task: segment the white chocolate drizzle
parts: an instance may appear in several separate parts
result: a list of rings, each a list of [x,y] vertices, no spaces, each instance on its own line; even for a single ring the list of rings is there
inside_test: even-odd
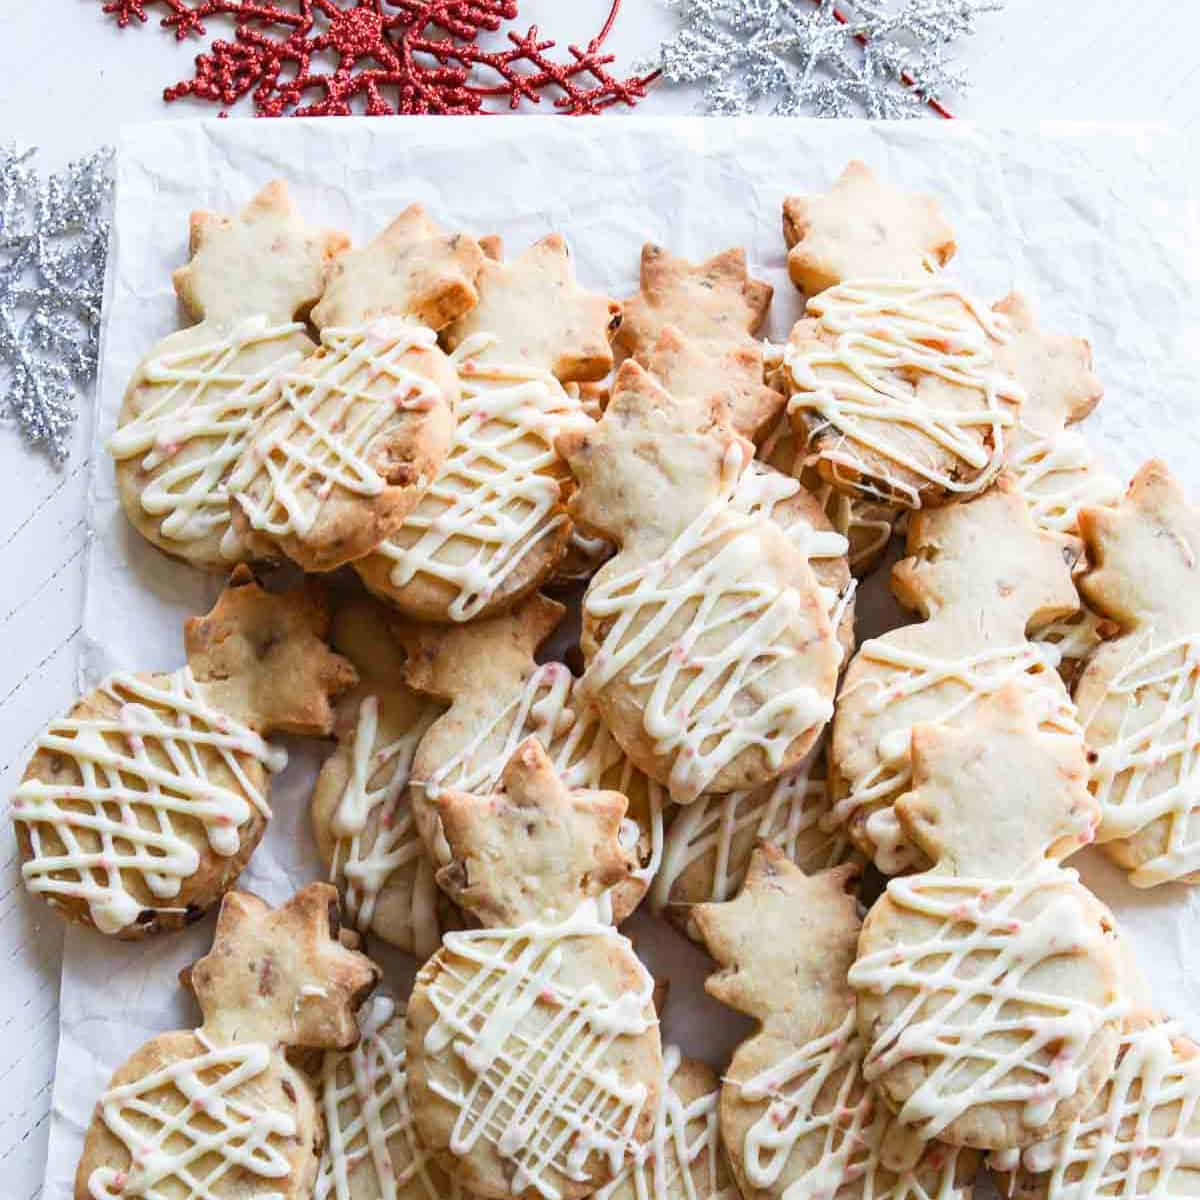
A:
[[[1077,535],[1079,508],[1116,505],[1120,500],[1124,490],[1119,480],[1097,469],[1095,459],[1082,435],[1070,429],[1050,436],[1040,436],[1022,423],[1005,465],[1011,473],[1036,525],[1043,530]]]
[[[1077,874],[1043,858],[1010,879],[976,878],[928,873],[890,880],[886,896],[899,913],[916,915],[929,929],[918,940],[893,942],[856,960],[847,977],[857,992],[906,999],[892,1019],[879,1027],[865,1059],[864,1077],[872,1083],[906,1060],[919,1059],[925,1064],[922,1081],[898,1110],[898,1119],[925,1138],[933,1138],[973,1107],[1003,1102],[1018,1106],[1024,1127],[1034,1130],[1048,1123],[1059,1103],[1077,1092],[1091,1042],[1103,1026],[1120,1016],[1119,1006],[1101,1007],[1066,991],[1054,990],[1047,966],[1057,958],[1107,953],[1102,926],[1088,908]]]
[[[352,1178],[360,1176],[370,1181],[370,1195],[377,1200],[394,1200],[417,1191],[428,1200],[457,1200],[463,1193],[458,1183],[439,1168],[434,1157],[418,1140],[407,1092],[406,1053],[404,1037],[384,1037],[390,1025],[403,1025],[405,1013],[389,997],[373,996],[359,1045],[349,1052],[326,1052],[319,1077],[320,1101],[326,1127],[326,1142],[318,1172],[314,1200],[356,1200],[363,1190],[352,1186]]]
[[[820,1148],[805,1154],[814,1164],[782,1191],[783,1200],[831,1200],[845,1187],[868,1200],[949,1200],[961,1192],[956,1183],[959,1150],[951,1146],[938,1147],[938,1160],[932,1163],[928,1154],[912,1168],[896,1173],[883,1165],[880,1152],[892,1117],[863,1080],[864,1044],[856,1029],[853,1006],[839,1026],[815,1038],[745,1082],[727,1080],[745,1102],[762,1103],[763,1111],[746,1131],[741,1158],[747,1178],[756,1189],[769,1189],[778,1183],[799,1143],[815,1141]]]
[[[345,912],[354,928],[365,933],[371,930],[380,896],[397,872],[411,873],[411,918],[414,954],[423,959],[436,951],[440,933],[438,910],[439,894],[432,865],[426,856],[406,794],[412,761],[419,741],[438,715],[430,705],[400,738],[382,745],[378,742],[379,699],[371,694],[360,701],[350,753],[350,775],[329,826],[336,839],[330,869],[331,882],[342,878]],[[374,787],[371,781],[380,776],[383,781]],[[367,835],[373,821],[374,837]]]
[[[630,569],[595,579],[584,597],[585,620],[610,625],[582,680],[584,688],[600,689],[623,673],[629,686],[640,694],[643,724],[658,756],[671,760],[670,792],[684,801],[700,795],[725,766],[747,749],[758,746],[771,767],[781,770],[790,745],[832,716],[832,700],[810,685],[772,686],[779,667],[798,666],[805,654],[789,636],[803,617],[802,599],[795,589],[761,577],[761,549],[755,521],[733,511],[728,500],[742,471],[741,450],[733,446],[726,458],[721,496],[699,513],[668,547]],[[688,623],[681,636],[665,636],[682,619]],[[752,698],[751,711],[740,711],[745,698]],[[755,691],[771,691],[769,699],[755,698]]]
[[[920,508],[922,487],[888,471],[887,463],[916,477],[924,486],[959,495],[979,493],[990,483],[1004,459],[1004,430],[1014,422],[1008,405],[1022,402],[1024,391],[995,365],[993,344],[1009,337],[1008,320],[974,301],[957,286],[939,276],[925,280],[860,279],[843,282],[809,299],[806,310],[826,340],[802,349],[789,343],[784,359],[794,390],[788,406],[789,414],[805,412],[839,433],[836,444],[819,451],[825,461],[882,482],[888,493],[879,496],[866,481],[859,487],[865,496]],[[934,378],[973,398],[970,404],[935,406],[920,397],[915,379]],[[899,428],[930,447],[926,457],[904,447],[888,430]],[[937,453],[949,454],[955,465],[945,470],[936,463]]]
[[[918,715],[922,724],[950,725],[962,723],[976,706],[1005,686],[1015,683],[1024,685],[1041,706],[1040,723],[1058,732],[1080,734],[1074,709],[1055,671],[1059,654],[1053,646],[1028,642],[992,648],[955,658],[945,658],[900,646],[883,637],[867,641],[860,649],[861,658],[885,669],[886,676],[866,676],[843,689],[838,702],[866,687],[874,689],[865,709],[868,718],[878,718],[892,707],[920,699],[932,706],[931,693],[952,686],[954,694],[935,710],[923,705]],[[873,845],[875,865],[891,875],[923,864],[923,856],[905,838],[891,806],[911,783],[911,726],[898,726],[883,734],[876,745],[876,765],[857,779],[848,780],[848,793],[833,806],[834,821],[847,825],[866,811],[866,832]]]
[[[648,1096],[645,1084],[620,1077],[619,1038],[641,1036],[654,1026],[652,979],[612,927],[599,921],[593,903],[585,903],[575,915],[560,924],[530,923],[517,928],[473,930],[446,934],[427,993],[438,1016],[425,1036],[424,1049],[431,1056],[451,1055],[466,1069],[471,1081],[466,1087],[432,1078],[429,1087],[458,1110],[449,1149],[458,1156],[469,1154],[481,1137],[514,1166],[510,1189],[514,1197],[532,1188],[546,1200],[560,1200],[561,1192],[550,1172],[576,1182],[588,1181],[587,1159],[601,1153],[615,1174],[636,1151],[635,1131]],[[570,987],[558,977],[564,961],[578,939],[612,939],[640,972],[640,985],[612,998],[595,982]]]
[[[107,1128],[126,1149],[131,1159],[129,1168],[97,1167],[87,1181],[92,1200],[118,1200],[135,1196],[142,1200],[168,1200],[179,1195],[185,1200],[215,1200],[226,1193],[221,1182],[231,1173],[261,1180],[255,1195],[262,1200],[282,1200],[283,1191],[269,1191],[269,1180],[286,1180],[292,1172],[288,1154],[295,1146],[279,1146],[298,1137],[295,1116],[265,1107],[254,1082],[270,1068],[274,1053],[264,1042],[215,1047],[206,1046],[203,1054],[175,1061],[128,1084],[112,1088],[101,1097],[98,1114]]]
[[[593,423],[578,397],[569,395],[551,373],[531,367],[477,362],[477,357],[496,341],[490,334],[476,334],[465,340],[451,356],[459,372],[461,390],[453,446],[438,476],[396,536],[380,545],[378,552],[391,562],[389,584],[399,591],[422,574],[449,586],[455,593],[447,611],[452,621],[470,621],[486,608],[505,582],[538,546],[569,521],[562,505],[562,487],[569,474],[554,445],[559,434],[588,429]]]
[[[1128,1200],[1166,1200],[1172,1196],[1195,1195],[1195,1177],[1200,1171],[1200,1057],[1180,1055],[1172,1043],[1183,1035],[1177,1024],[1165,1023],[1125,1032],[1115,1067],[1097,1099],[1062,1135],[1027,1147],[1019,1157],[1028,1171],[1048,1174],[1047,1193],[1049,1200],[1100,1200],[1103,1196]]]
[[[238,364],[241,357],[268,343],[286,343],[304,330],[302,323],[271,325],[263,315],[242,319],[227,332],[199,344],[153,356],[142,366],[139,383],[159,390],[145,409],[116,430],[109,442],[109,451],[118,461],[142,455],[141,470],[153,474],[141,492],[140,503],[146,514],[162,518],[159,528],[162,537],[185,544],[220,532],[220,552],[230,562],[239,557],[242,550],[232,528],[227,480],[247,440],[266,410],[278,398],[277,372],[293,368],[304,356],[281,346],[276,360],[251,372]],[[203,455],[188,457],[179,453],[196,440],[205,442]]]
[[[741,888],[754,847],[762,840],[775,845],[808,873],[844,862],[850,846],[846,833],[832,824],[820,748],[812,750],[801,765],[761,788],[722,795],[705,794],[689,805],[677,807],[666,836],[661,863],[651,888],[650,902],[655,913],[678,901],[671,896],[680,878],[693,863],[713,855],[712,876],[707,892],[695,902],[722,902],[733,898]]]
[[[670,1083],[683,1060],[677,1046],[664,1047],[664,1069],[660,1087],[660,1102],[651,1140],[638,1148],[634,1158],[612,1181],[596,1192],[596,1200],[612,1200],[620,1194],[631,1191],[635,1200],[740,1200],[734,1183],[721,1184],[723,1169],[718,1117],[719,1089],[697,1096],[687,1104]]]
[[[188,667],[159,681],[128,674],[113,675],[100,686],[98,694],[119,706],[115,716],[62,718],[52,723],[37,741],[38,752],[71,761],[78,773],[78,783],[50,783],[31,778],[20,783],[12,803],[14,820],[26,826],[33,851],[22,872],[28,889],[55,898],[83,900],[100,932],[117,933],[133,924],[146,905],[129,890],[130,875],[156,900],[171,900],[200,865],[200,853],[184,831],[189,823],[199,823],[213,852],[227,858],[239,853],[242,829],[256,812],[265,819],[271,812],[248,767],[254,762],[275,773],[286,765],[286,753],[269,745],[257,733],[206,702]],[[218,767],[229,782],[213,779]],[[47,841],[47,827],[59,845]]]
[[[1158,821],[1166,824],[1165,848],[1133,869],[1128,879],[1136,887],[1148,887],[1200,873],[1200,690],[1200,636],[1188,635],[1161,641],[1150,630],[1140,638],[1132,638],[1128,657],[1113,677],[1094,712],[1082,716],[1085,740],[1095,755],[1091,770],[1091,789],[1100,804],[1101,818],[1098,841],[1132,838]],[[1115,740],[1101,745],[1093,721],[1106,705],[1120,706],[1120,722]]]
[[[405,357],[415,350],[436,350],[436,335],[429,329],[396,317],[382,317],[361,328],[327,328],[321,331],[321,349],[295,367],[278,372],[279,399],[263,417],[258,430],[244,450],[229,479],[229,491],[240,504],[252,528],[273,538],[308,534],[336,487],[365,499],[381,495],[387,484],[367,457],[375,443],[392,426],[444,402],[432,381],[405,365]]]

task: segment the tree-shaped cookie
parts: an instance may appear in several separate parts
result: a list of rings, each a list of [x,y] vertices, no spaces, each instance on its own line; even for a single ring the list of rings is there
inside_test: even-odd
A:
[[[362,1041],[352,1050],[326,1051],[315,1078],[326,1133],[313,1200],[470,1200],[453,1175],[448,1174],[418,1138],[407,1093],[405,1008],[390,996],[378,992],[363,1010]]]
[[[788,251],[788,272],[795,286],[811,297],[850,278],[919,279],[945,266],[956,252],[955,234],[942,213],[940,203],[932,196],[904,191],[878,177],[864,162],[851,160],[828,193],[788,197],[783,203],[783,232]]]
[[[1078,733],[1074,711],[1055,666],[1058,657],[1052,648],[1029,642],[1027,630],[1076,611],[1078,601],[1071,573],[1069,539],[1037,529],[1013,483],[1003,476],[994,488],[971,501],[910,515],[906,558],[894,567],[891,586],[900,602],[925,618],[921,623],[898,628],[864,643],[846,670],[833,725],[831,782],[837,818],[846,823],[855,842],[887,873],[896,873],[922,863],[918,850],[904,838],[891,807],[910,783],[910,735],[914,724],[964,725],[972,721],[979,703],[1008,682],[1025,686],[1036,705],[1042,728]]]
[[[473,338],[491,334],[488,344],[481,348],[479,358],[482,363],[499,363],[550,372],[563,383],[601,380],[611,371],[613,360],[611,341],[621,322],[621,305],[599,293],[590,292],[579,286],[565,239],[557,232],[540,240],[511,262],[502,262],[499,239],[489,239],[485,247],[489,254],[479,279],[480,302],[472,311],[446,329],[445,341],[452,350]]]
[[[826,777],[824,737],[800,764],[773,782],[753,791],[703,795],[690,805],[675,807],[669,820],[659,866],[650,889],[650,904],[655,912],[663,914],[690,937],[700,937],[694,918],[695,907],[701,903],[730,901],[741,890],[755,846],[766,842],[780,849],[788,859],[809,873],[839,865],[856,853],[845,830],[833,821]]]
[[[708,1064],[682,1056],[677,1046],[664,1047],[659,1105],[652,1135],[618,1176],[596,1192],[596,1200],[738,1200],[738,1193],[720,1137],[719,1113],[720,1079]]]
[[[407,1055],[409,1096],[419,1136],[472,1192],[492,1197],[582,1198],[610,1180],[651,1135],[663,1063],[651,979],[625,938],[596,916],[595,899],[631,870],[631,859],[618,843],[625,798],[613,792],[569,791],[558,778],[538,740],[530,738],[519,747],[506,768],[503,793],[482,797],[450,791],[438,803],[454,861],[439,873],[439,881],[484,928],[445,935],[442,948],[420,971],[409,1003]]]
[[[11,802],[27,888],[45,897],[62,916],[129,939],[178,928],[199,918],[234,882],[262,836],[271,813],[268,802],[270,775],[286,764],[286,754],[262,739],[273,731],[326,735],[334,725],[330,699],[354,683],[353,668],[327,648],[328,614],[322,594],[313,584],[293,593],[267,594],[244,567],[238,569],[210,615],[186,623],[187,666],[169,674],[113,674],[44,732]]]
[[[855,869],[843,866],[808,877],[774,846],[762,845],[753,856],[744,889],[736,901],[699,905],[694,914],[705,942],[722,969],[708,978],[706,988],[715,998],[758,1021],[757,1032],[738,1047],[722,1081],[720,1119],[723,1139],[744,1200],[780,1200],[785,1196],[821,1196],[843,1200],[900,1200],[914,1196],[967,1196],[975,1167],[975,1156],[935,1143],[925,1146],[904,1131],[898,1132],[862,1075],[865,1046],[855,1030],[854,999],[845,975],[853,960],[859,927],[856,900],[845,891]],[[887,1163],[897,1141],[911,1162],[896,1170]]]
[[[621,832],[621,844],[636,857],[635,869],[616,884],[610,895],[612,918],[619,923],[639,904],[657,867],[662,844],[664,791],[633,766],[600,718],[595,706],[579,694],[576,676],[561,662],[537,663],[535,653],[563,619],[563,606],[537,593],[509,612],[460,627],[408,627],[401,633],[408,655],[404,677],[414,689],[451,706],[424,734],[413,759],[411,805],[430,856],[437,866],[446,866],[451,858],[436,809],[439,796],[448,789],[486,796],[502,789],[503,773],[514,751],[530,736],[537,736],[567,787],[618,791],[630,802]]]
[[[1128,870],[1134,886],[1150,886],[1170,880],[1200,882],[1200,772],[1197,680],[1200,675],[1200,591],[1200,513],[1160,461],[1149,461],[1138,471],[1121,503],[1114,508],[1083,508],[1079,522],[1092,570],[1081,579],[1080,590],[1096,612],[1120,625],[1118,638],[1099,647],[1080,676],[1075,693],[1085,739],[1092,754],[1092,789],[1101,806],[1100,840],[1109,856]]]
[[[705,791],[732,791],[759,786],[800,761],[829,717],[840,654],[824,598],[805,556],[770,519],[737,513],[727,501],[750,456],[750,446],[710,414],[699,424],[691,406],[677,406],[637,363],[627,360],[618,375],[611,402],[592,433],[562,437],[559,445],[581,485],[570,506],[583,528],[618,542],[620,552],[594,575],[584,599],[582,641],[587,668],[583,683],[621,747],[635,764],[685,802]]]
[[[336,892],[326,884],[311,884],[275,911],[256,896],[233,891],[223,901],[210,953],[195,964],[189,976],[204,1019],[197,1030],[162,1034],[150,1040],[117,1070],[95,1109],[75,1179],[75,1200],[190,1198],[209,1200],[306,1200],[313,1195],[323,1125],[311,1085],[285,1058],[286,1048],[347,1049],[360,1038],[354,1013],[377,983],[380,971],[368,958],[338,943]]]
[[[763,345],[753,337],[763,324],[774,292],[768,283],[749,277],[744,248],[731,248],[697,265],[648,243],[642,250],[640,291],[624,303],[623,320],[615,341],[619,349],[649,369],[672,396],[707,399],[718,393],[729,403],[731,424],[741,435],[754,439],[775,418],[783,405],[783,397],[763,382]]]
[[[313,349],[300,320],[322,293],[326,264],[347,243],[343,235],[306,225],[295,213],[282,180],[267,185],[236,218],[199,210],[191,216],[191,262],[174,273],[175,290],[197,324],[161,339],[137,368],[127,390],[109,448],[114,458],[119,499],[130,521],[142,535],[168,553],[199,566],[224,570],[247,555],[246,545],[232,527],[227,481],[241,450],[276,395],[272,375],[283,366],[296,364]]]
[[[1196,1195],[1200,1177],[1200,1048],[1176,1024],[1144,1010],[1126,1016],[1115,1067],[1094,1101],[1058,1136],[1023,1149],[1015,1173],[1005,1173],[1006,1194],[1024,1200],[1148,1200],[1152,1197]]]
[[[563,381],[596,378],[592,364],[601,346],[611,364],[608,336],[616,308],[610,300],[577,287],[563,239],[556,234],[538,243],[510,265],[489,258],[479,279],[480,305],[446,332],[461,382],[455,435],[448,459],[419,505],[392,536],[356,567],[368,588],[414,618],[439,622],[466,622],[506,608],[548,579],[567,550],[572,528],[564,505],[571,476],[554,445],[558,435],[586,430],[592,422],[576,389],[563,387]],[[488,253],[499,253],[497,243],[488,241]]]
[[[394,534],[428,489],[449,454],[459,393],[457,374],[438,344],[435,329],[471,304],[482,251],[463,234],[445,235],[420,209],[409,209],[364,249],[344,254],[335,266],[330,300],[313,311],[321,336],[320,350],[299,364],[275,373],[279,397],[240,457],[229,482],[236,527],[260,553],[282,552],[308,570],[328,570],[365,556]]]
[[[347,922],[363,934],[373,934],[421,959],[438,947],[445,901],[434,880],[435,867],[419,838],[408,786],[413,756],[420,739],[441,712],[441,706],[404,685],[404,654],[390,628],[387,611],[366,597],[355,597],[340,604],[334,614],[331,642],[355,665],[360,682],[338,702],[337,749],[324,763],[312,794],[312,822],[318,849],[342,897]]]
[[[912,732],[913,787],[894,807],[905,833],[934,865],[925,872],[892,880],[865,920],[849,981],[857,993],[857,1027],[869,1047],[865,1072],[902,1123],[924,1136],[996,1151],[1026,1145],[1061,1130],[1091,1102],[1112,1068],[1121,1025],[1122,963],[1111,916],[1060,860],[1094,838],[1097,810],[1087,790],[1086,760],[1078,738],[1042,731],[1027,691],[1010,685],[977,708],[968,727],[918,725]]]

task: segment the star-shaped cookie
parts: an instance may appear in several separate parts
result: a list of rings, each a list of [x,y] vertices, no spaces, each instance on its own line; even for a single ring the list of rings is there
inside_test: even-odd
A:
[[[788,250],[788,270],[793,283],[809,297],[850,278],[908,278],[919,277],[946,264],[956,252],[955,234],[943,215],[939,202],[930,195],[907,192],[886,182],[860,161],[851,161],[827,193],[788,197],[783,204],[783,231]]]
[[[284,323],[302,314],[321,296],[328,262],[350,245],[342,233],[310,226],[299,217],[291,202],[285,181],[277,180],[264,187],[236,217],[205,210],[193,212],[190,225],[190,262],[174,272],[173,281],[179,298],[194,318],[223,325],[243,317],[262,314],[271,322]],[[271,270],[262,269],[268,259]]]
[[[621,321],[621,310],[616,301],[599,293],[587,291],[579,285],[565,240],[557,233],[545,237],[508,264],[500,260],[500,241],[486,238],[482,244],[488,255],[478,278],[479,303],[471,312],[448,327],[444,335],[447,346],[453,350],[474,334],[492,335],[496,343],[474,358],[476,362],[510,363],[549,370],[563,383],[602,380],[611,370],[613,359],[610,341]]]
[[[478,242],[464,233],[446,233],[420,204],[412,204],[364,247],[341,254],[332,263],[322,299],[313,310],[313,321],[319,328],[358,325],[382,315],[408,316],[437,331],[467,313],[478,301],[476,283],[485,258]]]

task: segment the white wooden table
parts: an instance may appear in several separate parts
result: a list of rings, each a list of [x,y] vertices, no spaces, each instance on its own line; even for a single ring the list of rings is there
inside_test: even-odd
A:
[[[1188,131],[1200,131],[1200,66],[1193,51],[1200,36],[1200,4],[1173,5],[1169,23],[1144,20],[1124,0],[1093,0],[1084,7],[1061,0],[1009,0],[1004,13],[984,18],[979,35],[960,54],[976,86],[951,107],[971,119],[1166,120]],[[68,465],[61,471],[27,450],[11,430],[0,430],[0,606],[0,788],[8,792],[39,729],[74,698],[80,617],[86,476],[85,421]],[[159,87],[185,75],[196,45],[180,46],[151,26],[120,35],[100,13],[100,0],[11,0],[0,6],[0,139],[41,146],[41,165],[53,167],[116,137],[123,121],[212,114],[208,106],[165,108],[158,99]],[[39,1196],[56,1040],[61,928],[46,909],[28,899],[21,885],[11,826],[0,823],[4,863],[0,901],[0,1194],[15,1200]],[[563,44],[593,31],[608,0],[524,0],[523,16]],[[628,0],[610,45],[625,63],[644,56],[672,27],[672,18],[653,0]],[[695,101],[685,94],[658,92],[641,109],[645,114],[690,112]]]

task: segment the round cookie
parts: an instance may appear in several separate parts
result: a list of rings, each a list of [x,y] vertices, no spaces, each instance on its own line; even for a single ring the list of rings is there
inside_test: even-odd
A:
[[[307,1079],[286,1060],[285,1049],[348,1049],[360,1036],[353,1014],[379,980],[379,970],[364,956],[339,945],[336,894],[328,885],[312,884],[275,911],[253,895],[231,892],[223,902],[210,953],[191,968],[190,981],[204,1017],[199,1030],[162,1034],[150,1040],[117,1070],[99,1101],[87,1132],[74,1186],[75,1200],[119,1196],[124,1200],[157,1200],[165,1196],[203,1196],[207,1200],[245,1200],[249,1197],[307,1200],[312,1196],[323,1132],[316,1101]]]
[[[721,1083],[720,1129],[743,1197],[747,1200],[773,1200],[800,1195],[870,1200],[916,1196],[968,1197],[979,1156],[937,1143],[924,1144],[897,1126],[864,1079],[865,1044],[855,1033],[854,1000],[844,977],[854,955],[859,926],[855,901],[845,890],[855,871],[842,867],[808,877],[773,846],[763,845],[753,855],[744,889],[736,901],[700,905],[695,911],[697,926],[722,970],[709,977],[705,987],[715,998],[759,1021],[758,1031],[738,1047]],[[901,1166],[888,1160],[899,1151],[906,1160]],[[765,928],[778,932],[764,939]]]
[[[262,836],[271,813],[268,801],[271,774],[286,765],[286,753],[269,745],[261,735],[275,731],[327,734],[334,724],[330,698],[353,683],[353,668],[325,647],[328,617],[322,592],[312,584],[292,593],[267,594],[242,566],[207,617],[191,619],[186,626],[187,666],[170,674],[116,674],[76,703],[66,717],[52,723],[41,737],[11,804],[27,888],[45,897],[61,916],[130,940],[174,929],[198,919],[234,882]]]
[[[866,918],[848,979],[857,996],[857,1027],[867,1046],[864,1073],[902,1123],[920,1135],[990,1150],[1017,1148],[1055,1134],[1087,1108],[1109,1074],[1116,1056],[1125,964],[1111,915],[1059,860],[1093,840],[1098,813],[1086,787],[1086,760],[1077,737],[1042,731],[1025,689],[1008,685],[975,710],[970,727],[918,725],[912,732],[912,788],[894,807],[905,834],[934,864],[929,870],[892,880]]]
[[[445,935],[442,948],[421,968],[408,1006],[408,1092],[419,1136],[472,1192],[491,1197],[583,1197],[610,1181],[653,1131],[663,1062],[653,998],[654,983],[625,938],[595,916],[594,899],[630,871],[631,862],[616,837],[626,802],[617,792],[569,791],[560,783],[540,743],[531,737],[518,748],[505,771],[503,793],[486,797],[450,792],[438,802],[453,862],[439,873],[439,882],[483,928]]]
[[[571,502],[572,513],[585,529],[618,540],[621,550],[593,577],[583,601],[584,687],[629,759],[684,803],[707,791],[735,791],[759,786],[796,764],[810,748],[829,714],[841,655],[819,587],[804,556],[772,521],[733,512],[727,499],[750,456],[749,446],[709,414],[698,422],[692,407],[675,405],[638,364],[628,360],[620,370],[610,403],[593,434],[559,439],[581,487]]]
[[[437,798],[448,789],[487,794],[500,790],[504,769],[515,749],[531,734],[541,741],[555,769],[569,787],[619,791],[629,800],[621,829],[621,845],[636,856],[636,869],[616,884],[607,898],[614,923],[621,923],[640,902],[657,869],[662,848],[664,791],[633,766],[598,716],[595,707],[580,695],[577,679],[563,662],[536,662],[535,652],[557,627],[565,613],[562,606],[537,593],[509,612],[459,628],[411,628],[403,634],[408,656],[406,679],[412,687],[451,706],[424,734],[413,759],[412,808],[428,853],[438,867],[448,865],[450,855],[437,812]]]
[[[137,368],[128,387],[108,449],[115,461],[117,492],[124,511],[138,532],[167,553],[201,567],[224,570],[248,555],[246,546],[233,529],[227,480],[246,442],[276,397],[274,372],[294,365],[314,348],[299,320],[321,294],[326,265],[346,242],[343,235],[308,226],[294,213],[284,181],[269,183],[236,218],[205,211],[193,212],[190,223],[191,262],[173,275],[178,296],[199,324],[164,337]]]
[[[337,748],[323,765],[313,790],[311,814],[317,849],[341,896],[347,923],[364,935],[371,934],[421,959],[436,950],[446,921],[454,922],[450,906],[434,881],[435,867],[419,837],[408,785],[413,755],[422,736],[439,715],[441,707],[403,684],[404,654],[392,632],[386,609],[363,596],[339,603],[334,615],[331,641],[356,667],[360,682],[339,701],[336,726]]]

